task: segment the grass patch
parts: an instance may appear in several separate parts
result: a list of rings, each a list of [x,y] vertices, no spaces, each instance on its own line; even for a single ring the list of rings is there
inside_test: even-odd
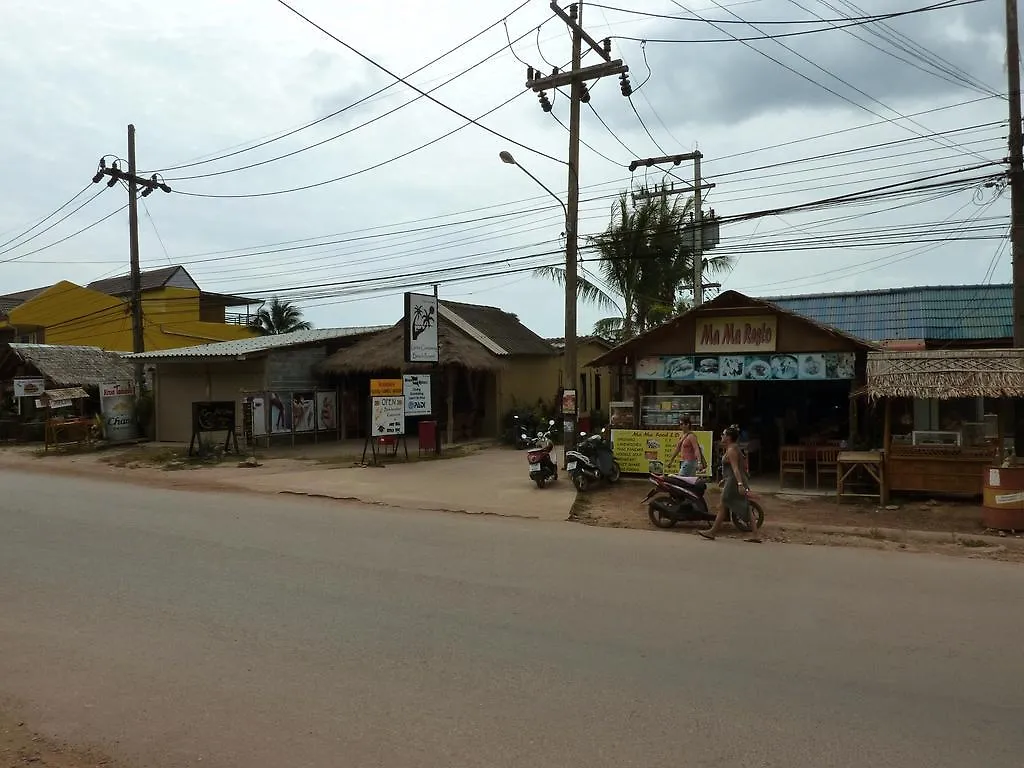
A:
[[[992,544],[980,538],[964,537],[958,537],[957,542],[960,546],[968,548],[987,548],[993,545]]]

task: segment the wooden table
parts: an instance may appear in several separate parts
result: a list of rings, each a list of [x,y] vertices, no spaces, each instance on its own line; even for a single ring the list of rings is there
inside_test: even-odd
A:
[[[884,457],[882,451],[843,451],[838,454],[837,461],[837,500],[841,502],[844,497],[878,498],[883,505],[888,501],[884,477]],[[854,493],[846,492],[844,488],[845,482],[858,468],[862,468],[878,485],[878,493]]]

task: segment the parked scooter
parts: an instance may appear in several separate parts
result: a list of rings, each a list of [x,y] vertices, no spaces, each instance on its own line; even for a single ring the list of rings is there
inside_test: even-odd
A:
[[[708,507],[705,495],[707,484],[702,478],[686,477],[679,475],[664,475],[652,473],[649,479],[654,486],[640,504],[647,503],[650,521],[659,528],[668,529],[681,522],[713,522],[716,516]],[[764,511],[758,502],[748,493],[747,498],[751,514],[757,516],[758,530],[763,525]],[[739,531],[748,532],[752,529],[749,522],[731,513],[731,522]]]
[[[566,468],[577,490],[581,492],[585,492],[601,481],[615,483],[619,481],[621,474],[621,469],[614,457],[611,445],[605,438],[603,432],[588,436],[584,431],[580,436],[576,449],[566,453]]]
[[[534,441],[527,435],[531,426],[525,419],[521,419],[519,414],[513,415],[512,436],[512,442],[517,450],[522,450],[532,445]]]
[[[537,485],[537,487],[543,489],[549,480],[557,480],[558,474],[557,467],[551,456],[554,446],[551,436],[555,423],[553,419],[548,424],[548,432],[538,431],[537,436],[531,440],[525,433],[521,434],[522,439],[529,441],[532,445],[527,454],[530,477]]]

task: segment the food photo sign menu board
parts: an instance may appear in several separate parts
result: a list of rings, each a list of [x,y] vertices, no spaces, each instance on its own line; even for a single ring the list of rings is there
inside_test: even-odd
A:
[[[851,353],[831,353],[778,353],[774,354],[667,356],[642,358],[637,361],[636,378],[641,380],[700,381],[721,381],[852,380],[855,376],[855,355]]]

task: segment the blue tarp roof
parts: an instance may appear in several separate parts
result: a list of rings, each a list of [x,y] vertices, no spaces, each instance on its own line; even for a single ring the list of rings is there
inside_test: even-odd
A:
[[[1008,284],[990,285],[912,287],[870,291],[795,295],[762,298],[783,308],[868,341],[923,339],[941,341],[980,341],[1012,338],[1013,313],[1012,286]]]

